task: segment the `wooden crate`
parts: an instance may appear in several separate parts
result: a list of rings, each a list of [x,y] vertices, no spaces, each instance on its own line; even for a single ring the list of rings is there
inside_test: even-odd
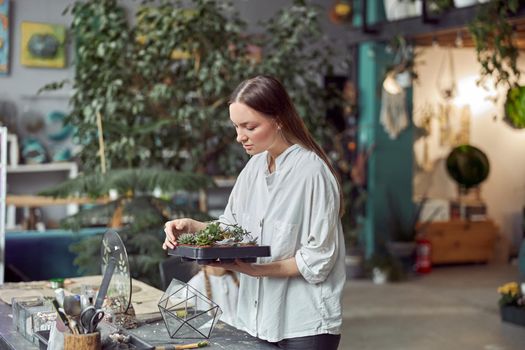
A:
[[[458,220],[443,222],[434,222],[429,224],[425,228],[423,236],[431,242],[432,250],[431,260],[433,264],[470,263],[487,262],[492,259],[494,253],[496,241],[498,237],[498,229],[494,223],[489,220],[485,221],[473,222]]]

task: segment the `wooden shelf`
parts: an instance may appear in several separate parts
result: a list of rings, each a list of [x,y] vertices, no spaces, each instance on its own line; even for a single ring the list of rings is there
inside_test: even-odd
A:
[[[67,171],[76,173],[78,168],[76,163],[72,162],[57,162],[55,163],[29,164],[25,164],[14,166],[8,166],[6,170],[8,174],[13,173],[25,173],[46,172]]]
[[[6,200],[6,205],[11,205],[17,207],[37,207],[58,205],[79,204],[98,204],[107,203],[109,199],[103,199],[79,198],[57,198],[41,196],[23,195],[7,195]]]

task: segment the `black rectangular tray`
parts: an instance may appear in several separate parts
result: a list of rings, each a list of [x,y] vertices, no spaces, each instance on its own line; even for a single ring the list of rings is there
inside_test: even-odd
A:
[[[219,263],[226,263],[233,262],[236,258],[246,262],[256,262],[257,257],[266,257],[271,256],[270,250],[270,246],[252,246],[222,247],[218,246],[212,247],[187,246],[181,245],[169,250],[167,254],[181,257],[185,260],[189,260],[196,261],[200,264]]]

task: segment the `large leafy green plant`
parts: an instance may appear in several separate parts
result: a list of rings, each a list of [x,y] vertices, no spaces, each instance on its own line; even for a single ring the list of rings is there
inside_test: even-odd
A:
[[[334,149],[335,131],[326,122],[326,107],[339,98],[328,100],[322,84],[322,75],[330,73],[332,52],[323,42],[316,9],[299,0],[263,24],[263,34],[255,38],[245,34],[245,23],[227,2],[210,0],[193,0],[190,7],[185,7],[186,2],[174,0],[144,1],[137,9],[134,24],[127,22],[125,13],[117,0],[75,1],[66,11],[71,11],[73,18],[71,29],[76,46],[75,69],[71,107],[67,122],[76,126],[76,140],[83,147],[78,157],[85,175],[48,194],[64,196],[75,194],[107,195],[109,183],[127,181],[125,186],[118,185],[119,199],[80,214],[75,219],[77,226],[98,216],[121,224],[125,242],[134,255],[136,277],[147,280],[161,257],[160,245],[163,222],[174,216],[183,215],[182,211],[153,209],[160,202],[151,195],[152,187],[136,188],[144,183],[151,184],[152,174],[143,172],[138,169],[169,169],[175,177],[177,170],[200,174],[236,174],[248,159],[235,140],[235,132],[229,121],[227,103],[229,95],[240,81],[258,74],[269,74],[278,77],[287,88],[301,115],[320,142],[329,149]],[[78,261],[86,271],[93,272],[98,251],[87,241],[76,249],[80,254]],[[205,186],[199,179],[179,183],[181,189],[191,191]],[[262,49],[262,59],[256,59],[249,53],[254,44]],[[47,89],[61,88],[66,82],[48,84]],[[100,174],[102,164],[107,164],[108,175]],[[164,202],[161,207],[170,209],[169,202]],[[102,140],[106,150],[102,154],[100,144]],[[334,160],[343,155],[332,152]]]
[[[191,8],[185,8],[182,1],[162,0],[157,6],[146,0],[137,10],[136,23],[132,26],[128,23],[124,12],[116,0],[76,2],[68,9],[73,15],[72,29],[76,45],[74,92],[71,102],[72,109],[67,121],[77,127],[76,139],[83,147],[80,153],[81,166],[95,170],[100,167],[96,118],[98,112],[102,119],[105,153],[109,168],[156,166],[207,173],[236,174],[247,158],[235,143],[235,134],[228,117],[227,98],[240,81],[258,74],[267,74],[277,76],[288,89],[301,115],[319,140],[330,148],[335,131],[326,124],[326,108],[334,99],[328,99],[320,77],[331,72],[330,58],[334,55],[329,46],[324,45],[316,8],[309,6],[303,1],[296,1],[263,24],[264,34],[252,38],[244,33],[246,25],[228,3],[210,0],[193,0]],[[258,45],[262,51],[262,60],[251,59],[249,48]],[[50,84],[46,88],[60,88],[64,82]]]

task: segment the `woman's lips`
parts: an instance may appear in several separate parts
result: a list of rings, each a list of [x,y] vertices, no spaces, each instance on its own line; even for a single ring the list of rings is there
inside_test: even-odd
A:
[[[252,145],[244,145],[242,146],[246,149],[250,149],[254,146]]]

